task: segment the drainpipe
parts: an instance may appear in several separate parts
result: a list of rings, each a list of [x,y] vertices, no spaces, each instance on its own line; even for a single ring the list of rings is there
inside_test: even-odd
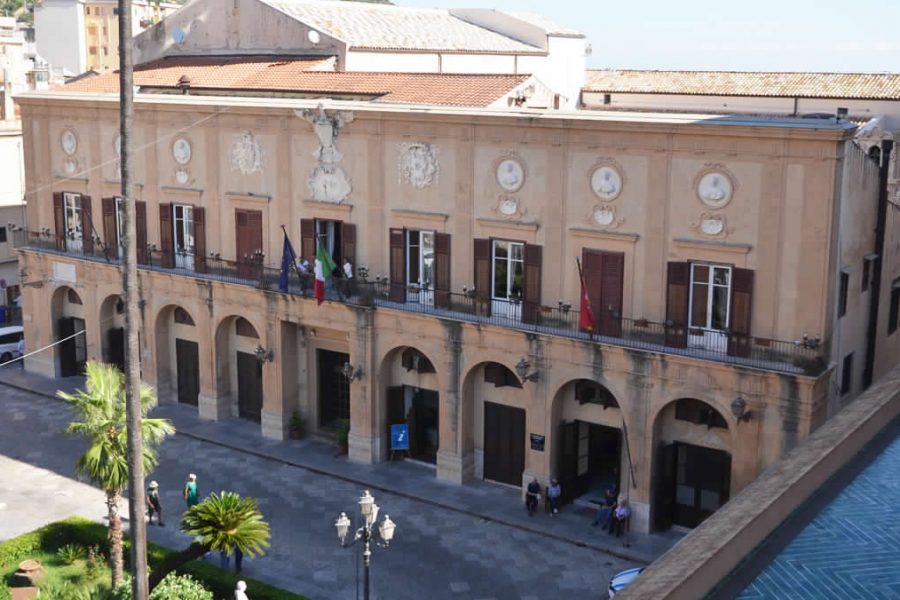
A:
[[[879,178],[878,211],[877,217],[875,247],[874,251],[876,255],[873,266],[872,280],[869,288],[870,298],[869,321],[867,331],[867,337],[866,362],[863,374],[863,388],[867,388],[872,384],[876,349],[878,318],[880,296],[883,258],[885,250],[885,235],[888,198],[887,184],[893,147],[893,140],[883,140],[881,146],[881,160]]]

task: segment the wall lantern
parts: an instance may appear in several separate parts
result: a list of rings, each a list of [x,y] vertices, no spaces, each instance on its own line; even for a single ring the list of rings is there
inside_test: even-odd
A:
[[[347,379],[351,382],[357,379],[361,379],[363,375],[362,369],[358,367],[354,367],[350,362],[345,362],[341,372]]]
[[[730,406],[733,415],[734,415],[738,422],[745,422],[750,420],[752,412],[747,409],[747,403],[741,396],[737,396],[732,402]]]
[[[267,362],[272,362],[274,359],[274,353],[272,350],[268,350],[259,344],[254,350],[254,354],[260,364]]]
[[[530,373],[527,373],[531,367],[531,363],[523,357],[522,357],[516,365],[515,368],[518,375],[524,381],[536,382],[539,378],[539,372],[536,370]]]

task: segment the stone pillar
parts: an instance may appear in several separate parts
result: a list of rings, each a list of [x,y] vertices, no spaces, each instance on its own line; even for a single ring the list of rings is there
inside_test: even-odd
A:
[[[349,350],[350,362],[355,369],[362,369],[362,377],[350,381],[350,430],[348,438],[348,454],[351,461],[370,464],[376,461],[381,440],[378,425],[376,367],[374,363],[373,338],[372,334],[374,315],[373,309],[362,307],[348,307],[355,315],[356,327],[349,333]]]
[[[462,416],[461,405],[462,326],[458,322],[440,320],[445,332],[446,359],[444,366],[445,377],[438,379],[446,382],[440,392],[439,415],[439,450],[437,454],[437,476],[440,480],[461,484],[472,475],[472,468],[467,469],[462,451],[463,445],[461,438],[462,429],[460,420]]]
[[[261,414],[261,434],[268,439],[284,440],[286,436],[292,409],[283,396],[283,383],[285,371],[293,371],[292,365],[293,353],[284,349],[296,347],[296,328],[279,320],[267,321],[266,349],[273,351],[273,362],[263,362],[263,404]],[[268,314],[277,314],[277,294],[265,293]]]

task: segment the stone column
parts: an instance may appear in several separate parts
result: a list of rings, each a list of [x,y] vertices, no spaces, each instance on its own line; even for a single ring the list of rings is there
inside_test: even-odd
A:
[[[267,331],[265,348],[273,352],[273,362],[263,362],[263,404],[261,414],[261,431],[264,438],[282,440],[286,438],[291,412],[290,402],[286,402],[283,396],[283,382],[285,371],[293,371],[291,362],[294,358],[294,353],[289,349],[296,348],[296,328],[290,324],[277,320],[267,323]],[[268,314],[277,314],[278,295],[273,293],[265,293]]]
[[[373,309],[362,307],[348,307],[355,315],[356,325],[349,335],[350,362],[355,369],[362,369],[362,377],[350,381],[350,430],[348,438],[349,458],[352,461],[370,464],[377,460],[379,447],[381,443],[377,417],[378,413],[376,403],[377,387],[372,334],[374,315]]]
[[[441,320],[445,335],[446,360],[443,366],[445,377],[438,379],[445,382],[440,392],[439,405],[439,449],[437,455],[437,475],[438,479],[458,484],[462,484],[467,478],[471,478],[473,471],[472,459],[466,461],[462,452],[463,444],[460,438],[462,429],[460,421],[462,415],[461,404],[462,327],[459,322]]]

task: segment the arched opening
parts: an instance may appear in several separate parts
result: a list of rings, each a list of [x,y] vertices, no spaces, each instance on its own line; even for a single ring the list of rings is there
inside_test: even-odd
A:
[[[525,464],[526,434],[526,413],[522,396],[522,383],[514,372],[505,365],[495,362],[483,362],[472,367],[463,379],[463,423],[467,424],[462,438],[464,462],[471,452],[475,478],[522,487]]]
[[[63,286],[54,291],[51,301],[51,312],[55,330],[54,340],[61,342],[55,346],[55,369],[59,376],[64,377],[79,375],[83,373],[87,357],[87,347],[84,304],[77,291],[67,286]]]
[[[240,418],[260,423],[263,401],[263,388],[262,375],[263,361],[257,356],[256,349],[260,344],[258,330],[248,319],[238,316],[229,316],[221,321],[216,332],[216,366],[217,388],[220,399],[227,398],[231,408],[231,414],[236,414]]]
[[[412,459],[429,464],[436,464],[438,450],[440,445],[439,432],[440,395],[437,375],[433,362],[423,353],[415,347],[397,348],[385,356],[380,371],[382,380],[385,384],[384,420],[386,437],[391,458],[401,453]]]
[[[576,379],[561,387],[554,399],[551,416],[556,428],[553,446],[553,470],[562,487],[563,501],[588,505],[593,500],[604,497],[605,490],[613,487],[618,493],[629,480],[622,475],[629,470],[629,458],[623,433],[624,427],[623,417],[616,397],[606,386],[592,379]]]
[[[124,373],[125,367],[125,309],[123,299],[118,295],[110,295],[101,304],[99,314],[101,329],[101,342],[103,362],[114,365]]]
[[[171,399],[181,404],[197,407],[199,403],[200,385],[199,352],[199,339],[194,320],[187,310],[179,306],[170,305],[162,309],[156,318],[157,393],[161,401]]]
[[[705,401],[693,398],[681,398],[669,403],[657,414],[654,425],[654,439],[656,450],[654,475],[653,522],[655,529],[662,530],[674,525],[691,528],[696,527],[729,499],[731,484],[731,438],[727,421],[717,409]]]

